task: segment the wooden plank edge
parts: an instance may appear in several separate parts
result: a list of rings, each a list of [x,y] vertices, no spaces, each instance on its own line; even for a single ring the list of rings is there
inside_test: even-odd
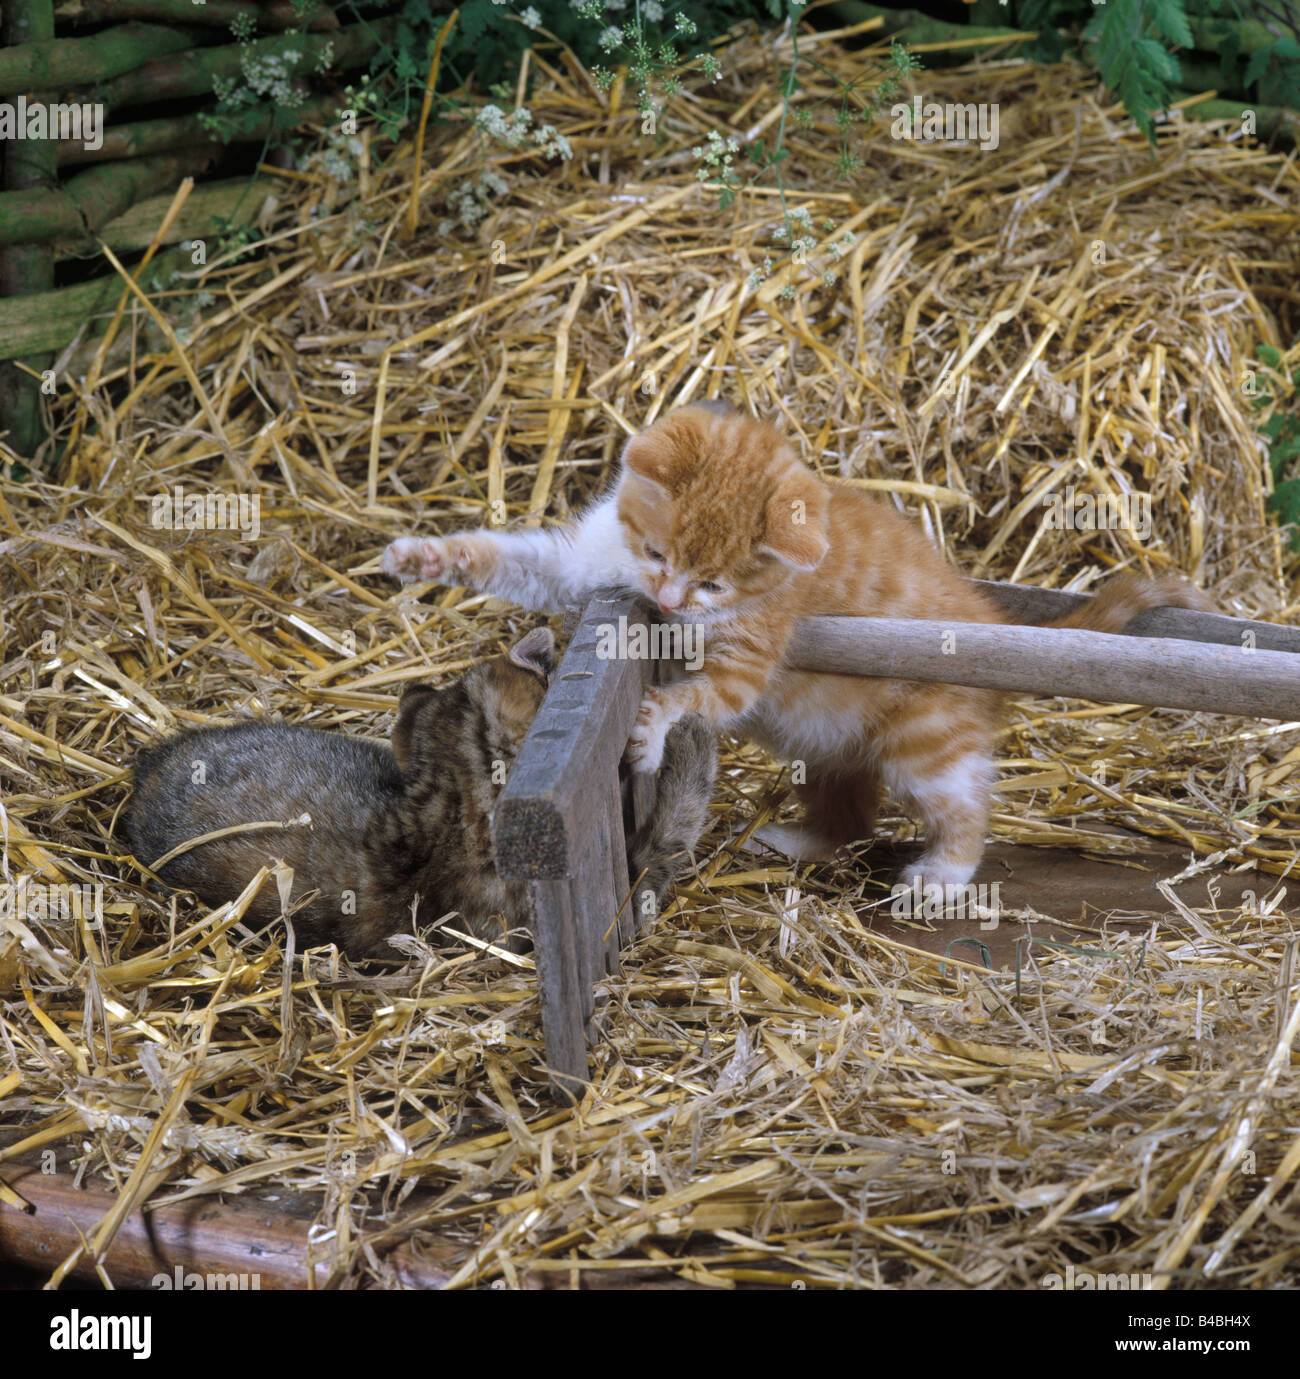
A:
[[[313,1220],[227,1197],[201,1197],[133,1212],[127,1217],[102,1259],[103,1267],[115,1286],[163,1291],[181,1286],[191,1290],[282,1291],[324,1286],[331,1266],[327,1257],[308,1262],[320,1251],[309,1239]],[[0,1204],[0,1260],[49,1274],[91,1234],[117,1202],[114,1193],[75,1185],[73,1174],[43,1172],[36,1166],[5,1164],[2,1177],[34,1209],[29,1213]],[[383,1257],[397,1283],[411,1289],[440,1289],[453,1276],[461,1253],[447,1247],[439,1264],[403,1242]],[[92,1261],[83,1258],[70,1276],[88,1282],[97,1279]]]
[[[625,617],[630,625],[647,617],[635,598],[595,597],[587,606],[493,811],[493,847],[498,870],[505,878],[534,881],[569,876],[582,813],[593,801],[585,786],[591,772],[615,774],[634,723],[643,688],[652,670],[649,662],[598,655],[599,628]]]

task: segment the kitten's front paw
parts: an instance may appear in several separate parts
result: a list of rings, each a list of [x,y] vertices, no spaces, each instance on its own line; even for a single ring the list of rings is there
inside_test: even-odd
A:
[[[382,569],[406,582],[416,579],[436,580],[444,584],[461,584],[472,588],[492,571],[494,560],[490,539],[471,532],[444,537],[398,538],[385,549],[381,561]]]
[[[625,753],[625,759],[636,772],[656,772],[662,763],[666,736],[671,723],[658,691],[652,688],[645,695]]]
[[[396,539],[385,548],[381,558],[381,568],[387,573],[395,576],[405,583],[420,579],[440,579],[449,562],[445,544],[440,538],[405,537]]]

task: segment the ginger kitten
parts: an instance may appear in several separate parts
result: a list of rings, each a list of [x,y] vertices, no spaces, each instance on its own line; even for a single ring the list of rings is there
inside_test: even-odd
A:
[[[782,661],[795,621],[806,616],[841,615],[994,623],[1006,616],[950,566],[915,522],[852,487],[824,480],[804,464],[779,429],[717,403],[677,409],[628,443],[615,487],[569,526],[504,533],[480,530],[438,538],[400,538],[384,550],[383,568],[391,574],[470,587],[544,611],[584,602],[599,588],[618,587],[639,592],[667,616],[703,625],[706,654],[701,672],[646,695],[627,755],[639,771],[658,768],[668,727],[688,712],[754,740],[778,757],[804,763],[805,783],[795,786],[806,810],[801,826],[769,826],[756,836],[795,859],[827,857],[841,845],[871,837],[881,792],[889,790],[926,828],[927,850],[901,877],[906,885],[963,886],[982,858],[994,775],[993,748],[1003,695],[977,688],[806,672]],[[1208,608],[1203,595],[1179,580],[1115,579],[1088,608],[1054,625],[1117,631],[1140,609],[1168,605]]]

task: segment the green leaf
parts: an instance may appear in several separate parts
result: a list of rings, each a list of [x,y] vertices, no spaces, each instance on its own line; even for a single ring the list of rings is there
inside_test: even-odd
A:
[[[1059,62],[1066,51],[1066,43],[1063,35],[1055,27],[1047,27],[1038,31],[1038,37],[1035,46],[1037,59],[1049,63]]]
[[[1269,457],[1275,482],[1280,479],[1290,461],[1300,458],[1300,439],[1278,445],[1271,453]]]
[[[1293,550],[1300,549],[1300,478],[1291,478],[1278,485],[1268,501],[1268,507],[1279,514],[1282,525],[1292,527],[1291,539],[1290,543]]]
[[[1223,38],[1219,47],[1219,67],[1220,83],[1225,87],[1237,86],[1238,74],[1237,69],[1241,51],[1241,40],[1237,30],[1231,29]]]
[[[1154,29],[1171,43],[1191,50],[1195,45],[1182,0],[1148,0]]]
[[[1180,69],[1177,60],[1171,55],[1155,40],[1145,38],[1137,40],[1135,47],[1136,56],[1143,67],[1153,76],[1167,83],[1176,84],[1180,79]]]
[[[1249,59],[1243,79],[1243,84],[1247,87],[1257,82],[1267,70],[1269,65],[1270,50],[1266,48],[1255,51]]]
[[[1154,148],[1155,141],[1152,113],[1168,104],[1172,74],[1178,71],[1177,63],[1160,44],[1146,36],[1148,0],[1111,0],[1089,24],[1086,33],[1095,41],[1092,56],[1107,85],[1118,93],[1128,113]],[[1163,22],[1168,27],[1176,27],[1174,15],[1183,13],[1179,0],[1159,0],[1164,5]]]
[[[1280,369],[1282,356],[1280,351],[1274,346],[1265,343],[1257,345],[1256,351],[1257,358],[1267,366],[1275,370]]]
[[[458,22],[458,42],[461,46],[475,43],[484,33],[492,16],[493,7],[490,0],[470,0],[461,10]]]

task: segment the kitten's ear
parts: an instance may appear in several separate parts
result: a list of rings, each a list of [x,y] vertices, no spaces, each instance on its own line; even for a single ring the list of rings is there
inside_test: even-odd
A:
[[[782,482],[767,503],[765,537],[758,547],[759,552],[774,558],[795,571],[812,571],[822,562],[829,550],[828,518],[829,496],[826,485],[810,472],[801,471]]]
[[[417,707],[431,697],[436,697],[442,692],[434,686],[425,682],[409,682],[404,686],[399,695],[398,712],[399,717],[411,715]]]
[[[512,664],[539,676],[545,683],[554,667],[554,636],[548,627],[540,626],[530,631],[509,649],[508,658]]]
[[[657,434],[655,427],[630,439],[623,452],[624,485],[640,489],[645,498],[652,501],[665,496],[670,490],[670,478],[675,459],[674,453],[662,434]]]
[[[620,498],[624,500],[630,499],[645,505],[652,509],[661,509],[671,496],[666,486],[652,479],[626,469],[619,483]]]
[[[391,745],[401,773],[406,774],[411,765],[411,751],[415,716],[420,710],[439,698],[443,692],[424,682],[413,682],[407,684],[400,693],[396,719],[391,737]]]

